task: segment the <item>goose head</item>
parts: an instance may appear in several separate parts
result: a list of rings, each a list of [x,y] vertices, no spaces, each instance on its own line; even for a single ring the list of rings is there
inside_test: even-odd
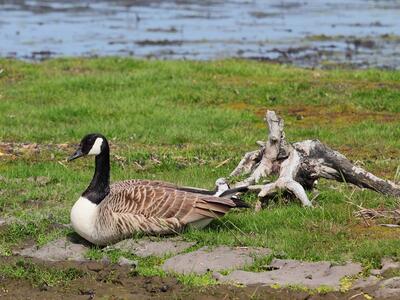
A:
[[[95,133],[93,134],[89,134],[83,137],[77,149],[74,154],[73,154],[66,160],[70,161],[74,160],[80,157],[82,157],[88,155],[92,155],[96,156],[99,155],[104,152],[108,149],[108,143],[106,139],[103,135]]]
[[[68,162],[84,156],[95,156],[95,171],[92,180],[86,190],[83,192],[82,197],[95,204],[99,204],[108,194],[110,190],[109,184],[110,174],[110,161],[109,148],[107,140],[102,134],[89,134],[84,136],[74,154],[69,157]]]

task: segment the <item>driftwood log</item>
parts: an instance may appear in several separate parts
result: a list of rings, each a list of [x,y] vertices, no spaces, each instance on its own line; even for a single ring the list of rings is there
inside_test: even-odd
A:
[[[390,181],[382,179],[355,165],[343,155],[317,140],[307,140],[291,144],[286,141],[285,137],[283,120],[273,111],[267,111],[265,119],[269,132],[266,142],[256,142],[261,147],[257,150],[246,153],[235,169],[230,174],[231,179],[239,176],[245,179],[235,183],[234,187],[246,186],[252,191],[258,192],[259,201],[255,209],[260,209],[262,203],[279,191],[286,191],[300,200],[303,206],[313,206],[305,191],[312,189],[316,181],[320,178],[330,179],[353,184],[362,188],[367,188],[386,195],[400,197],[400,186]],[[275,181],[265,183],[266,178],[277,176]]]

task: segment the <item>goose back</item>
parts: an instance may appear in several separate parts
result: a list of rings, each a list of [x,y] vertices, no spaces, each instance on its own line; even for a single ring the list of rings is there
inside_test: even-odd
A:
[[[192,193],[176,189],[174,185],[158,181],[141,181],[140,185],[137,180],[127,180],[110,185],[110,192],[106,198],[99,204],[99,217],[95,226],[97,239],[95,244],[103,244],[110,243],[138,232],[161,235],[175,233],[180,231],[188,225],[192,224],[197,227],[202,227],[201,224],[207,225],[214,218],[223,216],[230,209],[239,205],[232,200],[227,198],[221,198]]]

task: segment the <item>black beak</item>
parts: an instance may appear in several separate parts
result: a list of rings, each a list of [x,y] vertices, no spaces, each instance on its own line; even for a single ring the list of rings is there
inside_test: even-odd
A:
[[[80,148],[76,150],[76,152],[67,159],[68,162],[76,159],[85,155]]]

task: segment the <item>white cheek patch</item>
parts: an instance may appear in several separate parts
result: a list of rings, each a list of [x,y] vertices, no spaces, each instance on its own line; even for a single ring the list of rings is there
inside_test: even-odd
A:
[[[88,153],[88,155],[99,155],[101,152],[101,148],[103,141],[103,139],[98,137],[99,138],[96,138],[95,142],[92,147]]]

